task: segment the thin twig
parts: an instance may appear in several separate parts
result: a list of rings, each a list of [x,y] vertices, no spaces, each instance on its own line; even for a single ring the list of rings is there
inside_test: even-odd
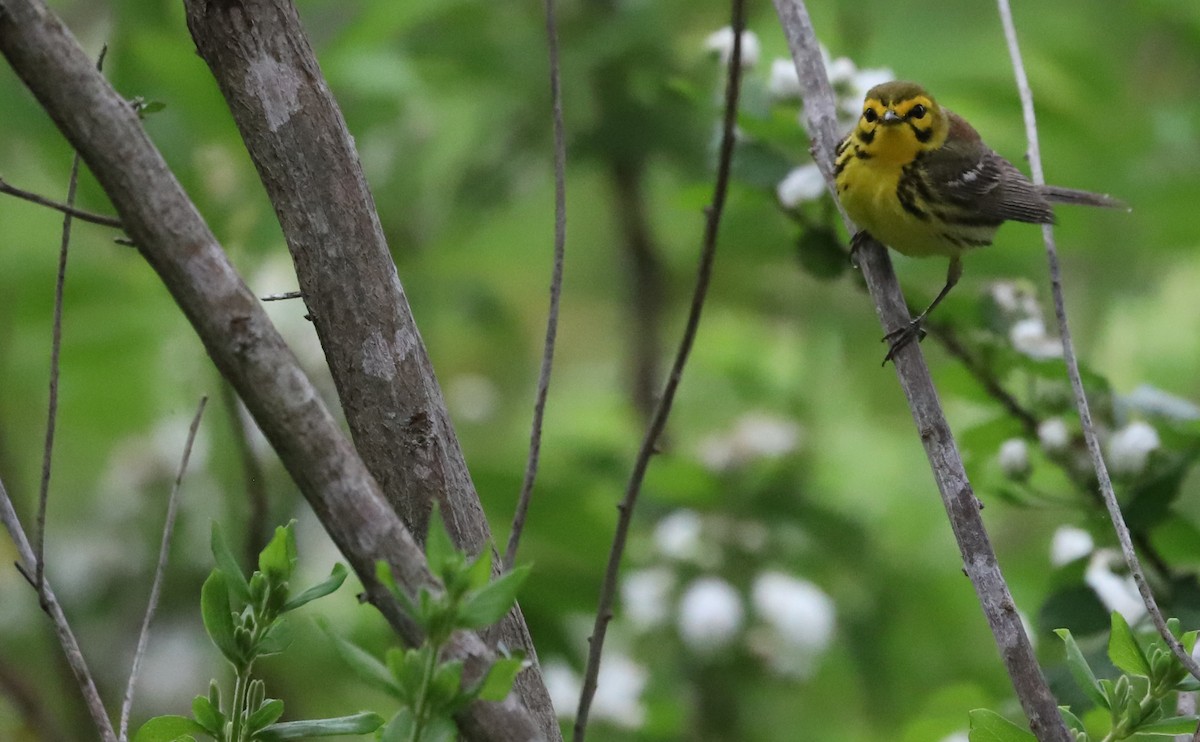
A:
[[[48,199],[38,194],[15,187],[0,178],[0,193],[9,195],[46,207],[53,209],[83,221],[122,230],[123,226],[119,219],[76,208],[69,203],[65,204]]]
[[[117,738],[77,641],[67,621],[64,613],[48,581],[43,580],[40,598],[45,611],[52,620],[61,646],[99,734],[104,742],[116,742]],[[32,578],[36,557],[33,549],[19,521],[2,480],[0,480],[0,521],[5,527],[17,548],[18,560],[15,565],[20,573],[36,588],[36,583]]]
[[[908,402],[962,557],[963,570],[974,588],[1015,691],[1035,735],[1042,742],[1068,742],[1072,739],[1034,654],[979,513],[979,507],[919,345],[914,342],[900,351],[895,358],[895,370]],[[800,81],[807,130],[813,143],[812,153],[831,193],[836,197],[833,173],[834,150],[839,139],[835,103],[813,26],[802,0],[773,0],[784,30]],[[885,247],[868,236],[859,240],[858,261],[885,331],[905,326],[911,320]],[[841,212],[852,235],[855,226]]]
[[[45,561],[44,562],[46,522],[48,499],[58,402],[58,388],[60,376],[60,357],[62,333],[62,314],[66,272],[73,215],[69,213],[64,214],[55,287],[53,315],[51,358],[49,373],[49,397],[36,522],[36,540],[35,585],[45,610],[43,590]],[[70,175],[66,203],[70,207],[75,201],[81,157],[75,152]]]
[[[222,400],[232,428],[232,436],[241,461],[247,498],[250,504],[250,515],[245,534],[245,553],[248,565],[256,563],[258,554],[266,545],[268,538],[267,528],[268,498],[263,468],[250,443],[248,425],[241,412],[242,407],[236,392],[228,381],[222,379],[220,385]]]
[[[1064,355],[1085,440],[1097,476],[1098,484],[1128,567],[1153,623],[1166,644],[1194,677],[1200,680],[1200,667],[1170,631],[1149,586],[1134,547],[1130,532],[1121,513],[1093,423],[1068,325],[1062,288],[1062,278],[1052,226],[1048,224],[1042,228],[1051,281],[1051,287]],[[1031,88],[1024,68],[1010,6],[1008,0],[997,1],[1021,100],[1028,142],[1027,154],[1033,181],[1039,185],[1045,185]]]
[[[299,298],[303,298],[303,291],[292,291],[267,295],[260,297],[260,301],[267,302],[290,300]]]
[[[1014,418],[1020,423],[1027,435],[1036,438],[1039,422],[1035,414],[1023,406],[1012,394],[1010,394],[984,364],[967,349],[950,326],[936,321],[926,321],[924,327],[935,340],[941,343],[948,353],[957,358],[968,372],[983,386],[986,393],[994,399]]]
[[[555,205],[554,251],[549,307],[542,360],[540,370],[530,437],[530,446],[525,473],[503,561],[504,569],[511,569],[514,565],[517,551],[527,516],[539,463],[544,416],[550,381],[557,333],[564,266],[566,231],[566,192],[565,187],[566,145],[562,98],[558,38],[555,0],[545,0],[544,7],[549,60],[549,73],[552,101],[554,149]]]
[[[618,506],[618,519],[597,608],[574,730],[574,742],[583,742],[590,708],[597,686],[597,680],[607,626],[612,617],[612,605],[615,598],[620,565],[633,513],[649,463],[672,407],[675,395],[696,336],[713,268],[719,228],[728,189],[735,142],[735,128],[741,80],[742,37],[745,26],[744,0],[732,0],[732,17],[733,47],[729,61],[722,131],[713,196],[708,208],[695,288],[684,332],[661,398],[642,441],[622,500]]]
[[[141,628],[120,714],[119,739],[123,741],[127,739],[128,722],[133,700],[134,692],[142,661],[148,642],[150,625],[155,614],[160,597],[162,584],[169,556],[172,537],[177,514],[178,496],[197,432],[207,401],[207,396],[202,396],[188,433],[178,471],[169,496],[166,518],[164,523],[159,556],[148,604]]]

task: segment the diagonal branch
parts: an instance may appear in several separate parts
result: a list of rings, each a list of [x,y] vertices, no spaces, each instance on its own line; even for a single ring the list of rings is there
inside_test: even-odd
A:
[[[43,579],[40,588],[39,598],[46,613],[51,618],[66,660],[74,676],[99,735],[104,742],[117,742],[117,737],[78,643],[62,609],[48,581]],[[33,578],[37,557],[18,519],[2,480],[0,480],[0,523],[5,527],[17,549],[18,561],[16,567],[36,589],[39,587]]]
[[[1064,356],[1085,441],[1097,478],[1099,489],[1121,547],[1124,558],[1148,612],[1159,634],[1175,656],[1195,678],[1200,679],[1200,667],[1169,629],[1150,588],[1136,552],[1130,532],[1121,512],[1103,456],[1083,385],[1075,349],[1070,334],[1062,288],[1062,278],[1052,224],[1044,224],[1042,229],[1051,280],[1051,288]],[[1021,100],[1028,141],[1027,153],[1033,181],[1040,186],[1045,184],[1032,94],[1021,56],[1010,6],[1008,0],[997,1]]]
[[[618,506],[618,520],[598,603],[574,728],[574,742],[584,742],[590,708],[595,694],[607,627],[612,617],[621,561],[634,510],[649,463],[664,428],[696,336],[714,264],[718,233],[729,184],[735,143],[736,120],[741,81],[743,31],[745,27],[745,0],[732,0],[733,49],[729,61],[725,96],[722,135],[712,202],[706,209],[706,220],[693,297],[683,335],[661,398],[650,421],[640,447],[622,500]]]
[[[374,477],[339,429],[338,424],[253,295],[232,266],[217,241],[147,135],[136,113],[98,72],[58,17],[40,0],[4,0],[0,14],[0,52],[81,156],[106,192],[131,237],[187,317],[219,370],[233,385],[327,531],[364,584],[368,598],[407,642],[420,643],[421,633],[375,576],[376,561],[388,562],[398,582],[411,592],[423,585],[436,586],[418,543],[389,505]],[[549,740],[522,701],[512,696],[500,703],[473,703],[459,717],[460,728],[471,740]],[[497,656],[475,632],[458,632],[448,650],[448,658],[464,660],[467,683],[478,677]]]
[[[1031,728],[1041,742],[1069,742],[1071,738],[1043,675],[1002,574],[979,513],[980,505],[973,492],[918,343],[911,343],[895,355],[896,373],[909,404],[963,559],[964,570],[975,590],[1004,663]],[[814,159],[836,197],[832,168],[838,138],[834,100],[813,28],[802,0],[774,0],[799,75],[808,133],[813,142]],[[873,239],[866,239],[856,254],[885,331],[906,326],[910,317],[885,248]],[[854,225],[845,220],[852,234]]]
[[[150,626],[157,608],[170,551],[170,547],[177,514],[178,496],[199,426],[207,401],[207,396],[201,398],[192,422],[189,428],[178,472],[169,495],[167,509],[160,546],[160,551],[146,611],[141,628],[120,714],[119,727],[119,739],[127,740],[128,723],[141,664],[148,642]]]
[[[121,221],[115,218],[97,214],[76,208],[70,203],[60,203],[46,198],[38,194],[15,187],[0,178],[0,193],[11,195],[20,199],[59,211],[80,220],[117,229],[124,229]]]

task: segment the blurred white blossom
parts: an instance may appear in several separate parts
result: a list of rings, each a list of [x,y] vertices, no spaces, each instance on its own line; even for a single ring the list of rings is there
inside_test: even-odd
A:
[[[637,729],[645,723],[646,710],[641,700],[649,675],[645,667],[620,652],[606,653],[597,675],[597,687],[591,708],[591,718],[605,721],[625,729]],[[559,718],[571,719],[575,717],[583,679],[561,660],[550,660],[542,665],[543,680]]]
[[[824,653],[832,639],[836,621],[836,610],[832,599],[815,584],[780,572],[770,571],[762,574],[756,579],[752,591],[752,602],[756,613],[769,631],[760,632],[754,644],[776,671],[795,677],[808,677],[820,655]]]
[[[1009,338],[1011,343],[1016,350],[1036,360],[1044,360],[1062,357],[1062,347],[1060,341],[1048,334],[1044,321],[1038,317],[1030,317],[1014,322],[1009,331]]]
[[[455,418],[477,423],[485,422],[491,418],[496,411],[499,395],[495,383],[485,375],[467,373],[453,377],[447,385],[446,395],[448,404]]]
[[[1057,567],[1065,565],[1090,554],[1094,548],[1094,541],[1090,534],[1085,530],[1072,526],[1062,526],[1057,529],[1052,538],[1050,553],[1050,560],[1052,565]]]
[[[1120,475],[1136,475],[1144,470],[1150,454],[1161,446],[1160,439],[1154,427],[1142,421],[1134,421],[1112,434],[1108,441],[1108,463],[1113,473]]]
[[[941,739],[940,742],[969,742],[969,736],[967,732],[956,732]]]
[[[701,577],[692,582],[685,590],[679,602],[677,622],[681,637],[687,646],[699,652],[710,652],[726,647],[735,639],[743,624],[744,610],[740,595],[730,584],[716,577]]]
[[[1064,420],[1056,417],[1042,421],[1038,426],[1037,433],[1042,449],[1048,454],[1057,454],[1066,450],[1070,442],[1070,436],[1068,428]]]
[[[776,100],[799,100],[801,95],[800,81],[793,60],[789,58],[777,58],[772,61],[767,86],[769,94]]]
[[[1020,480],[1025,479],[1030,473],[1031,467],[1029,457],[1028,445],[1024,439],[1018,438],[1012,438],[1003,442],[999,449],[998,456],[999,465],[1004,474],[1011,479]]]
[[[730,432],[710,436],[700,443],[699,456],[702,462],[711,469],[719,471],[742,465],[761,458],[777,458],[795,450],[800,443],[801,429],[794,421],[763,413],[749,413],[740,418]]]
[[[1114,549],[1100,549],[1094,552],[1084,575],[1084,581],[1094,591],[1101,602],[1109,612],[1115,611],[1121,614],[1129,624],[1133,625],[1145,615],[1146,609],[1132,577],[1126,574],[1116,574],[1113,570],[1114,565],[1124,566],[1121,554]]]
[[[676,582],[674,573],[667,569],[659,567],[639,570],[628,573],[622,580],[621,587],[623,614],[636,630],[645,631],[661,625],[667,618],[669,611],[669,601]]]
[[[785,208],[794,208],[802,203],[819,199],[825,192],[826,186],[823,176],[815,163],[809,163],[793,169],[779,183],[776,190],[778,199]]]
[[[728,65],[733,54],[734,37],[732,27],[726,26],[711,34],[706,38],[704,46],[709,51],[718,53],[723,64]],[[743,68],[753,67],[757,62],[760,56],[760,44],[757,36],[753,31],[743,30],[741,37],[741,64]]]
[[[701,558],[703,543],[702,539],[703,521],[699,514],[689,509],[679,509],[662,518],[655,527],[653,540],[659,552],[668,558],[684,561],[693,561]]]
[[[994,304],[1007,316],[1013,318],[1042,318],[1042,313],[1034,292],[1026,282],[1020,281],[996,281],[989,286],[989,294]]]

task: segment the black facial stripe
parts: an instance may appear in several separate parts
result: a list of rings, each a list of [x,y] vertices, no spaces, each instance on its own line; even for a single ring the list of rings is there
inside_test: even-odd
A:
[[[868,131],[860,129],[856,129],[855,133],[855,137],[865,145],[870,145],[873,141],[875,137],[875,130],[870,130]]]
[[[915,135],[919,142],[926,143],[930,141],[933,135],[933,131],[932,127],[923,129],[909,122],[907,122],[914,132]]]

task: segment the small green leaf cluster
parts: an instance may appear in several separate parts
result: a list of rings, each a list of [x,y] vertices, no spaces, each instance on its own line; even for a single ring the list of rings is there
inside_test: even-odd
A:
[[[256,659],[281,652],[288,646],[286,614],[339,588],[348,574],[344,565],[336,564],[329,578],[293,596],[289,585],[298,561],[293,523],[279,528],[259,556],[258,570],[247,580],[217,524],[213,524],[212,549],[217,566],[211,571],[201,590],[202,619],[210,639],[234,669],[235,679],[231,702],[225,706],[219,684],[212,680],[207,696],[197,696],[192,705],[192,717],[162,716],[147,720],[134,737],[134,742],[187,742],[203,736],[221,742],[268,742],[309,737],[372,733],[384,723],[382,717],[368,712],[330,719],[278,722],[284,712],[284,702],[267,697],[264,682],[250,675]]]
[[[415,648],[388,650],[383,663],[354,644],[330,634],[340,655],[364,682],[395,697],[402,706],[382,730],[383,742],[453,742],[457,734],[452,716],[476,700],[503,701],[525,663],[522,655],[503,656],[476,678],[465,678],[462,660],[441,660],[441,653],[455,631],[482,629],[499,621],[515,604],[517,592],[529,573],[529,567],[519,567],[492,580],[492,549],[486,549],[473,560],[455,548],[440,519],[434,514],[426,542],[426,557],[431,570],[445,588],[441,591],[422,586],[415,600],[397,585],[389,565],[380,561],[377,568],[378,577],[425,633],[425,643]]]
[[[1170,708],[1177,693],[1200,690],[1200,685],[1160,639],[1142,647],[1121,613],[1112,612],[1108,658],[1123,673],[1115,679],[1097,678],[1070,631],[1065,629],[1055,631],[1065,643],[1067,664],[1074,679],[1097,708],[1107,712],[1107,719],[1100,719],[1101,732],[1094,732],[1095,724],[1087,724],[1066,707],[1060,709],[1077,742],[1113,742],[1143,735],[1168,737],[1194,733],[1200,720],[1198,715],[1171,715]],[[1036,740],[1033,735],[988,709],[971,711],[970,742],[1030,742]],[[1183,633],[1177,619],[1170,619],[1167,626],[1189,654],[1193,650],[1199,631]]]

